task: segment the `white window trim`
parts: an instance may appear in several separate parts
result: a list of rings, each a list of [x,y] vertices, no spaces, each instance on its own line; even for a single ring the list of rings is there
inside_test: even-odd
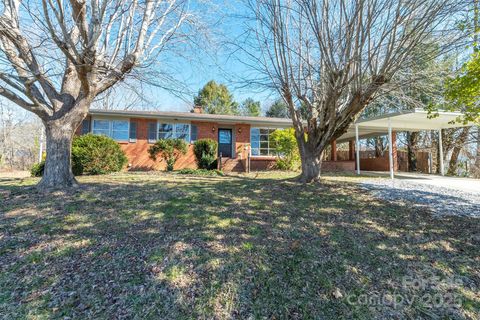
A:
[[[147,141],[149,144],[153,144],[157,142],[155,141],[158,141],[158,137],[159,135],[158,131],[159,127],[159,123],[157,119],[155,133],[155,140],[150,139],[149,136],[149,124],[154,122],[152,121],[147,122]]]
[[[193,143],[192,142],[191,138],[192,136],[192,126],[191,122],[178,122],[174,121],[174,122],[166,120],[157,120],[156,135],[156,139],[159,140],[159,136],[160,132],[159,133],[160,124],[170,124],[173,126],[172,133],[175,133],[175,125],[178,124],[188,125],[189,126],[188,133],[188,139],[186,142],[189,144]]]
[[[128,142],[130,141],[129,137],[130,131],[130,118],[127,119],[123,118],[92,118],[91,127],[91,133],[94,133],[95,127],[95,121],[108,121],[109,125],[109,127],[108,132],[109,130],[108,137],[109,137],[118,142]],[[127,121],[128,127],[127,131],[128,133],[128,138],[125,140],[114,139],[113,136],[113,121]]]
[[[254,149],[252,146],[252,129],[257,129],[262,130],[260,129],[276,130],[281,128],[267,127],[253,127],[253,125],[250,129],[250,149]],[[251,154],[252,159],[253,158],[257,158],[266,157],[275,158],[276,156],[277,155],[270,154],[270,141],[268,138],[268,155],[260,155],[262,154],[255,155]],[[259,140],[259,146],[258,148],[260,154],[260,146],[261,140]],[[268,137],[270,135],[269,133]]]

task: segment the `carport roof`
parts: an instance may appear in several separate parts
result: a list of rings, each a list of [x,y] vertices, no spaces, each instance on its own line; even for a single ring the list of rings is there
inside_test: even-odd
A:
[[[461,127],[473,125],[472,123],[466,124],[457,121],[462,115],[462,113],[456,112],[448,112],[440,111],[435,117],[426,111],[421,109],[413,109],[415,110],[401,111],[367,119],[358,120],[356,123],[349,127],[348,131],[338,139],[338,142],[342,142],[356,138],[355,137],[355,125],[358,125],[359,135],[362,138],[366,138],[385,134],[388,132],[389,120],[393,131],[410,131],[433,130],[437,130],[449,128]]]

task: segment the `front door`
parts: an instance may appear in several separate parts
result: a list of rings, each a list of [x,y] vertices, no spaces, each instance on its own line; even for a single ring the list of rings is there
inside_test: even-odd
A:
[[[232,158],[232,130],[230,129],[219,129],[218,132],[218,146],[219,156],[221,153],[222,157]]]

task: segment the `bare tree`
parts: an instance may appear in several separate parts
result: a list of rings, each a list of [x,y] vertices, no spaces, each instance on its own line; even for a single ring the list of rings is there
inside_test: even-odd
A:
[[[307,182],[318,180],[321,172],[321,154],[331,141],[342,135],[365,107],[370,102],[388,88],[394,87],[396,77],[404,79],[413,77],[399,77],[402,72],[409,72],[410,54],[432,39],[437,40],[441,32],[450,26],[450,20],[461,7],[459,1],[441,0],[340,0],[336,1],[318,0],[253,0],[248,2],[256,20],[250,23],[255,40],[245,47],[258,71],[265,76],[288,104],[302,159],[302,181]],[[301,120],[298,105],[305,105],[309,114],[306,124]]]
[[[24,110],[20,110],[12,103],[3,101],[0,97],[0,168],[4,168],[8,170],[23,170],[28,169],[38,160],[39,140],[41,134],[44,129],[42,124],[38,118],[32,114]]]
[[[142,85],[141,81],[126,85],[126,81],[120,84],[111,88],[98,96],[92,104],[92,108],[102,109],[107,110],[129,110],[137,108],[141,105],[141,102],[145,100],[142,90]],[[140,86],[136,86],[137,83]]]
[[[182,40],[180,29],[192,19],[187,0],[71,0],[67,1],[55,0],[30,1],[12,0],[3,0],[3,12],[0,18],[0,94],[25,109],[39,115],[46,128],[47,152],[44,175],[38,186],[44,188],[73,186],[77,184],[70,167],[71,143],[74,132],[86,115],[91,104],[96,97],[121,81],[133,70],[165,50],[178,39]]]

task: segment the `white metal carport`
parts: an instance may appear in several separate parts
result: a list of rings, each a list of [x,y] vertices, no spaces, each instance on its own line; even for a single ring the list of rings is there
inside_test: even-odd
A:
[[[443,147],[441,131],[443,129],[469,126],[473,125],[472,123],[466,124],[457,121],[463,114],[456,112],[439,112],[433,115],[422,109],[413,109],[415,110],[404,111],[388,114],[368,119],[359,120],[351,126],[347,132],[338,139],[338,143],[355,138],[356,144],[356,152],[357,174],[360,174],[360,138],[367,138],[387,134],[388,137],[390,178],[394,178],[392,131],[408,131],[413,132],[427,130],[434,130],[439,132],[440,162],[440,167],[441,175],[444,175],[444,163]]]

